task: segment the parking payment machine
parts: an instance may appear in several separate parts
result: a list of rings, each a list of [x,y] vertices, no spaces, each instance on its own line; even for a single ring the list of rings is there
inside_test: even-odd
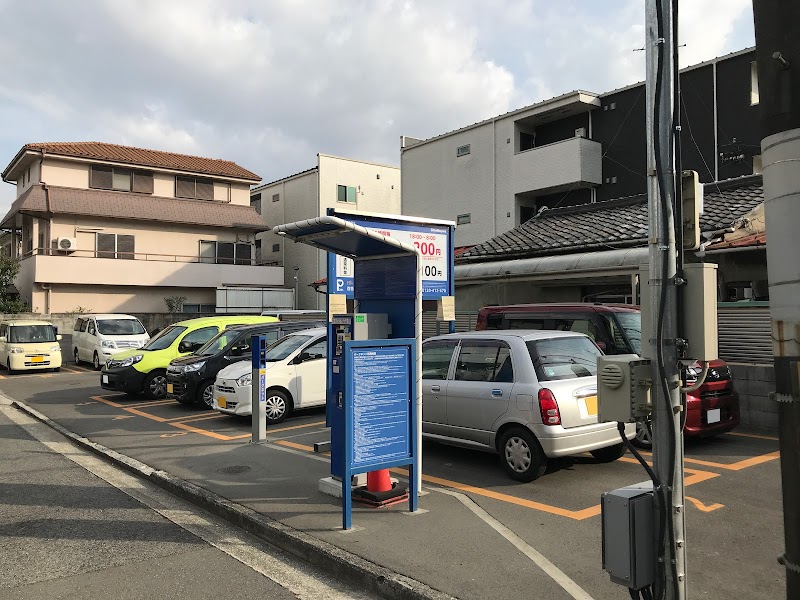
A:
[[[421,356],[423,300],[434,301],[453,297],[453,222],[329,209],[327,216],[274,227],[274,232],[328,251],[328,353],[326,421],[331,430],[331,474],[350,485],[349,476],[371,467],[411,465],[414,474],[410,477],[414,510],[421,477]],[[411,367],[404,366],[406,359],[414,361]]]

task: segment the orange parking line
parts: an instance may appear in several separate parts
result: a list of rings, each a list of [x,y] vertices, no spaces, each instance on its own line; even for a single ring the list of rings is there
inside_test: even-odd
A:
[[[220,418],[224,415],[216,414],[207,414],[203,415],[185,416],[170,418],[165,421],[171,423],[176,422],[180,422],[184,423],[216,419]]]
[[[715,468],[733,471],[738,471],[774,460],[780,458],[780,451],[770,453],[728,464],[691,458],[684,458],[685,463],[695,464]],[[639,451],[644,455],[652,456],[652,453]]]
[[[764,435],[752,434],[740,432],[728,432],[727,435],[752,438],[759,439],[774,441],[779,441],[778,437]]]
[[[316,422],[299,425],[292,426],[275,429],[267,428],[267,434],[276,433],[286,431],[312,427],[326,424],[325,421],[320,421]]]
[[[157,401],[142,402],[131,404],[121,404],[120,406],[124,407],[135,408],[145,408],[151,406],[157,407],[170,405],[175,402],[171,400],[161,400]]]
[[[696,508],[703,512],[711,512],[719,509],[724,507],[724,505],[717,503],[713,503],[709,505],[705,505],[704,503],[697,499],[692,497],[686,496],[685,498],[691,502]]]
[[[205,436],[224,441],[230,441],[232,438],[229,436],[193,427],[190,425],[182,423],[169,423],[169,425],[191,432],[200,434]]]

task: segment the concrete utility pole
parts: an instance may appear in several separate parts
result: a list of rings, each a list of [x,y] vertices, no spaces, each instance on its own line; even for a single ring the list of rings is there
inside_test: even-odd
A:
[[[674,92],[678,73],[674,54],[677,48],[677,13],[673,4],[678,0],[646,0],[647,124],[649,240],[649,273],[651,330],[644,333],[652,343],[653,467],[661,487],[656,494],[657,556],[662,557],[657,565],[657,596],[675,600],[684,600],[687,588],[684,507],[683,440],[681,429],[680,373],[678,363],[678,324],[676,278],[678,267],[674,211],[676,194],[675,153]]]
[[[800,249],[796,238],[800,227],[800,39],[796,36],[800,27],[800,3],[796,0],[753,0],[754,13],[759,102],[761,113],[765,213],[768,242],[767,256],[776,386],[775,398],[778,404],[785,537],[785,553],[778,560],[786,569],[787,599],[800,599]]]

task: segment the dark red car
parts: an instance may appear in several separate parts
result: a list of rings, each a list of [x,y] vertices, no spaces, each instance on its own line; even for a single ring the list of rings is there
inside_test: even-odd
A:
[[[576,331],[589,335],[606,354],[641,354],[641,309],[635,305],[575,303],[548,303],[544,304],[525,304],[483,307],[478,311],[476,330],[499,329],[536,329]],[[718,360],[711,363],[704,383],[698,390],[687,395],[684,435],[688,437],[706,437],[720,434],[735,428],[739,422],[739,397],[733,386],[729,368],[724,361]],[[650,432],[646,426],[637,426],[637,435],[634,443],[642,447],[651,447]],[[698,365],[688,368],[687,385],[691,385],[701,371]]]

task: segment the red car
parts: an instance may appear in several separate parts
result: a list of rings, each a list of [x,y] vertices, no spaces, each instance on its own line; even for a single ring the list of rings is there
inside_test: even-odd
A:
[[[641,315],[639,306],[615,304],[567,303],[551,303],[547,304],[525,304],[483,307],[478,311],[476,330],[499,329],[539,329],[577,331],[589,335],[606,354],[641,354]],[[685,437],[706,437],[720,434],[735,428],[739,422],[739,397],[733,386],[729,368],[724,361],[718,360],[711,363],[704,383],[699,389],[686,397],[686,417],[684,431]],[[642,424],[637,424],[637,434],[634,443],[648,449],[651,445],[649,428]],[[687,385],[691,385],[700,372],[699,364],[688,369]]]

